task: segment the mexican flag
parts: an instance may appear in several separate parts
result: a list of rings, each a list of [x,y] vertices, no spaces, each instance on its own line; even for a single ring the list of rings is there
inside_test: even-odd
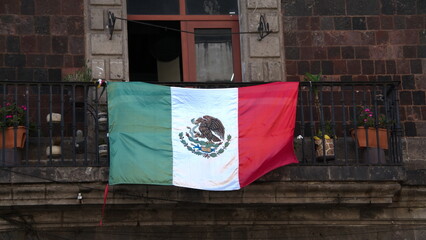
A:
[[[298,87],[297,82],[278,82],[239,88],[202,89],[170,87],[139,82],[110,82],[107,87],[108,93],[109,136],[110,146],[110,169],[109,184],[145,184],[168,185],[207,190],[237,190],[249,184],[270,171],[281,166],[298,162],[294,154],[293,143]]]

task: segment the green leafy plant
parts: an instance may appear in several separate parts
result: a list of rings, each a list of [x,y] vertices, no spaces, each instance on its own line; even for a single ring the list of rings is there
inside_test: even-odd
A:
[[[4,106],[0,107],[0,128],[3,128],[17,126],[21,126],[25,125],[26,121],[26,116],[27,108],[24,104],[19,106],[15,103],[6,102]]]
[[[317,74],[305,73],[304,80],[307,81],[317,82],[321,81],[322,78],[322,74],[321,73]]]
[[[92,70],[87,65],[82,68],[71,74],[66,75],[63,80],[69,82],[91,82],[92,80]]]
[[[317,74],[305,73],[304,80],[308,82],[320,82],[322,79],[323,78],[321,73]],[[318,86],[314,85],[312,85],[312,89],[314,98],[314,102],[319,114],[319,101],[318,90]]]
[[[323,127],[320,126],[318,131],[316,135],[313,137],[316,141],[323,138],[328,139],[333,138],[334,134],[333,134],[331,125],[328,121]],[[313,98],[315,109],[318,117],[319,116],[320,116],[321,111],[320,106],[318,87],[319,86],[313,85],[312,86]],[[321,73],[317,74],[305,73],[304,80],[310,82],[320,82],[323,78]]]
[[[376,112],[371,107],[367,106],[360,106],[359,109],[359,113],[357,117],[357,124],[358,126],[371,127],[385,128],[390,125],[393,121],[388,120],[384,114],[376,114]]]
[[[313,137],[316,140],[323,139],[321,138],[328,139],[337,138],[337,137],[334,132],[333,129],[331,122],[327,122],[323,125],[325,126],[319,126],[317,134]]]
[[[322,79],[323,78],[321,73],[317,74],[305,73],[304,80],[308,82],[320,82]],[[317,86],[313,86],[313,90],[315,98],[317,99],[318,97],[318,91]]]

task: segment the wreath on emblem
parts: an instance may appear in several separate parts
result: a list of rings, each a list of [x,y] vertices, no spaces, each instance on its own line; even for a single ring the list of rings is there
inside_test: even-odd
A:
[[[225,140],[225,129],[221,121],[217,118],[210,116],[206,115],[190,121],[194,125],[190,127],[188,125],[188,130],[184,135],[184,131],[179,133],[179,137],[180,141],[186,149],[196,155],[206,157],[204,158],[216,157],[225,152],[230,143],[232,137],[228,134]]]

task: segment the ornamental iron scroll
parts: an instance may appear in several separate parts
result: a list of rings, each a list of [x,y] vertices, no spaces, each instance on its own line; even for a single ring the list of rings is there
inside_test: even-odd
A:
[[[258,41],[260,41],[272,32],[269,28],[269,24],[270,23],[266,22],[265,14],[261,14],[260,16],[258,28],[258,35],[259,33]]]
[[[112,40],[113,33],[115,25],[116,18],[112,12],[110,11],[108,11],[107,15],[108,17],[107,24],[106,28],[107,27],[109,31],[109,40]]]

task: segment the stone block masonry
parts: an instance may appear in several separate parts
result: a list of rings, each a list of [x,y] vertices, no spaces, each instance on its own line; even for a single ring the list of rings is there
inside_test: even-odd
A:
[[[63,72],[68,72],[67,69],[77,69],[83,67],[85,63],[84,14],[84,9],[83,0],[70,1],[66,0],[49,0],[45,1],[27,0],[17,0],[13,1],[5,1],[0,4],[0,21],[2,26],[0,28],[0,74],[0,81],[14,80],[27,81],[61,81],[63,77]]]
[[[373,0],[340,0],[298,1],[282,0],[286,76],[289,81],[303,81],[303,75],[307,72],[315,74],[322,73],[325,77],[325,81],[396,81],[401,82],[399,95],[400,103],[400,114],[405,136],[425,136],[426,110],[425,102],[426,78],[426,4],[421,1],[412,1],[392,0],[387,1]]]
[[[113,13],[115,17],[126,17],[125,1],[121,0],[90,0],[88,6],[88,19],[86,39],[88,43],[87,49],[87,58],[91,59],[91,63],[94,73],[93,78],[102,78],[106,80],[119,81],[129,80],[128,73],[128,68],[127,37],[125,30],[127,25],[126,21],[124,21],[117,19],[115,23],[114,32],[112,38],[107,34],[108,30],[106,26],[107,22],[107,13],[109,12]]]
[[[282,47],[283,38],[282,37],[281,15],[280,1],[276,0],[251,0],[247,1],[240,1],[240,31],[253,33],[248,35],[241,35],[241,49],[243,72],[243,81],[263,81],[267,82],[272,81],[285,81],[283,62],[284,56],[284,50]],[[257,28],[258,30],[260,16],[264,16],[265,20],[268,24],[271,31],[269,35],[261,40],[258,39]]]

